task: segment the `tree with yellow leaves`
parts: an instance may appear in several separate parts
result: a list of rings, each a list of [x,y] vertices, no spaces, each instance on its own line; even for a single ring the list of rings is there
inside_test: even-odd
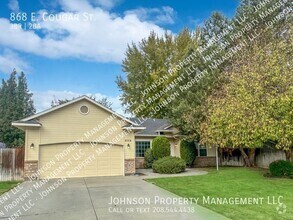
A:
[[[287,159],[289,161],[292,149],[293,131],[292,127],[293,123],[292,113],[293,87],[292,60],[292,37],[288,31],[287,37],[267,45],[256,43],[239,54],[230,68],[224,76],[228,82],[219,90],[215,91],[206,101],[206,107],[207,111],[206,118],[201,124],[200,134],[202,143],[212,146],[240,148],[246,166],[254,166],[254,149],[264,147],[264,143],[273,142],[276,148],[285,150]],[[249,155],[244,151],[244,147],[249,149]]]

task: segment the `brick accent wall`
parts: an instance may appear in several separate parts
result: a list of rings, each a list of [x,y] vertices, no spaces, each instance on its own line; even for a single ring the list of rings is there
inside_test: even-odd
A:
[[[38,161],[25,161],[24,164],[24,179],[26,179],[26,180],[35,173],[37,172],[38,168]]]
[[[143,164],[144,166],[144,158],[138,157],[136,158],[135,159],[135,168],[138,169],[143,169],[144,168]]]
[[[216,157],[210,157],[206,156],[208,157],[196,157],[194,164],[194,167],[205,167],[216,166]]]
[[[135,173],[135,159],[125,159],[124,162],[125,175],[130,175]]]

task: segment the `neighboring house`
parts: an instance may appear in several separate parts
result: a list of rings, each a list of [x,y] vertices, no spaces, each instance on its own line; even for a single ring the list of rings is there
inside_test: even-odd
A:
[[[76,99],[12,123],[12,125],[25,131],[25,165],[24,172],[25,177],[38,173],[39,178],[47,178],[54,177],[58,178],[67,176],[76,177],[125,175],[135,173],[135,167],[142,167],[144,153],[147,148],[151,147],[151,143],[154,137],[162,135],[165,136],[170,140],[171,148],[171,155],[180,156],[179,141],[178,130],[171,126],[167,120],[163,119],[140,119],[136,118],[128,119],[114,112],[86,96],[83,96]]]
[[[2,142],[0,142],[0,149],[5,148],[6,148],[6,144]]]

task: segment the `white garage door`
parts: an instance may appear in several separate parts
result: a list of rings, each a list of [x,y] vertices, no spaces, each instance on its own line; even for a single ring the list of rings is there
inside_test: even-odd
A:
[[[73,150],[69,148],[70,144],[44,145],[40,147],[40,164],[39,169],[41,178],[81,177],[102,176],[114,176],[123,175],[124,163],[123,146],[113,146],[105,151],[104,145],[99,145],[93,148],[89,143],[84,143],[77,147]],[[99,154],[96,152],[97,148],[104,151],[97,151],[101,153]]]

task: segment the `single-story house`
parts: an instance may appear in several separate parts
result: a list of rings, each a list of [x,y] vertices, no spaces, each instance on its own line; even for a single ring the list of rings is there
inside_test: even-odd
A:
[[[135,132],[135,143],[136,153],[135,162],[136,168],[143,168],[144,158],[144,153],[147,148],[151,147],[153,139],[158,136],[164,136],[168,138],[170,142],[171,147],[170,151],[172,156],[176,156],[180,157],[180,137],[178,129],[172,126],[168,119],[148,119],[144,120],[137,118],[131,118],[130,120],[137,123],[141,126],[146,128]],[[194,163],[195,166],[200,167],[212,166],[216,166],[216,148],[208,148],[205,146],[197,145],[196,154],[196,159]]]
[[[179,131],[171,125],[167,119],[153,119],[149,118],[145,119],[139,118],[130,118],[130,120],[136,123],[145,128],[136,132],[135,133],[135,162],[136,168],[143,168],[144,158],[144,153],[146,149],[151,148],[153,139],[158,136],[164,136],[168,138],[170,142],[170,148],[171,156],[180,156],[180,148]]]
[[[25,131],[25,162],[24,173],[25,177],[35,175],[39,178],[82,177],[95,176],[108,176],[134,174],[136,168],[142,168],[144,153],[147,148],[151,147],[152,141],[156,136],[162,135],[166,137],[170,140],[171,149],[171,155],[176,156],[180,156],[180,146],[178,130],[171,125],[166,119],[154,119],[126,118],[105,107],[97,102],[86,96],[82,96],[66,103],[60,105],[12,123],[12,125]],[[199,149],[199,155],[207,156],[209,152],[205,149]]]

